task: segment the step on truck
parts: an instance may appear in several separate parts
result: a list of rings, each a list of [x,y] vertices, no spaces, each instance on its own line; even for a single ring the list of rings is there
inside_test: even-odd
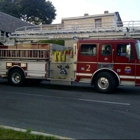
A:
[[[4,45],[0,45],[0,77],[7,78],[9,83],[14,86],[19,86],[23,85],[27,82],[31,82],[38,83],[44,80],[49,80],[51,84],[71,85],[73,81],[85,83],[89,83],[94,86],[97,91],[101,93],[112,93],[117,87],[121,85],[132,86],[140,86],[140,41],[133,39],[128,39],[106,40],[99,40],[86,39],[82,40],[77,40],[77,43],[74,43],[73,46],[69,47],[53,44],[47,44],[36,42],[35,43],[21,42],[16,43],[12,46]]]

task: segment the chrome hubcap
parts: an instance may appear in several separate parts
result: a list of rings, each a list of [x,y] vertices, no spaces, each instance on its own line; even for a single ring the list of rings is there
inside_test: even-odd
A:
[[[98,81],[98,84],[99,88],[104,90],[108,88],[109,84],[108,78],[107,80],[105,77],[101,77]]]
[[[12,76],[12,81],[15,83],[19,83],[21,81],[21,77],[19,73],[14,73]]]

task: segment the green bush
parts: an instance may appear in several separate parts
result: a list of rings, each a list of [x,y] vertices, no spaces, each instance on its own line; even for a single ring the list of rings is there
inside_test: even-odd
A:
[[[63,40],[44,40],[39,42],[44,43],[49,43],[54,44],[63,45],[64,46],[65,45],[65,41]]]

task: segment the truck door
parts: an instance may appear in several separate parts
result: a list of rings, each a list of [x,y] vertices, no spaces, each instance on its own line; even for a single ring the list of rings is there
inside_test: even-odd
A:
[[[113,63],[113,50],[112,52],[113,49],[112,48],[113,44],[109,43],[100,43],[99,51],[98,64],[98,68],[103,68],[101,67],[108,68],[112,68],[113,66],[112,61]]]
[[[136,51],[136,56],[135,54],[136,58],[135,60],[137,61],[135,61],[136,63],[136,85],[140,86],[140,43],[138,40],[135,44],[135,47],[134,47]]]
[[[98,49],[97,51],[98,46],[97,48],[98,44],[96,43],[79,43],[78,46],[78,55],[77,68],[76,81],[85,82],[90,83],[91,81],[92,74],[93,74],[96,69],[97,71],[97,53]]]
[[[126,49],[128,45],[132,46],[134,44],[127,42],[129,43],[116,43],[116,47],[114,61],[115,62],[114,65],[114,69],[118,74],[120,78],[121,82],[120,84],[123,85],[135,85],[135,64],[134,53],[132,49],[131,59],[128,58],[127,55]]]

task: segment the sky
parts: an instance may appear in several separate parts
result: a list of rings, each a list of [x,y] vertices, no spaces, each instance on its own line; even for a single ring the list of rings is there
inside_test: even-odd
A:
[[[90,15],[103,14],[105,10],[106,11],[109,11],[109,13],[119,12],[120,16],[123,22],[124,21],[132,21],[130,20],[136,21],[140,21],[140,0],[50,0],[54,6],[56,10],[56,18],[53,22],[53,24],[60,23],[62,18],[75,17],[80,16],[84,16],[85,13],[87,13]]]

